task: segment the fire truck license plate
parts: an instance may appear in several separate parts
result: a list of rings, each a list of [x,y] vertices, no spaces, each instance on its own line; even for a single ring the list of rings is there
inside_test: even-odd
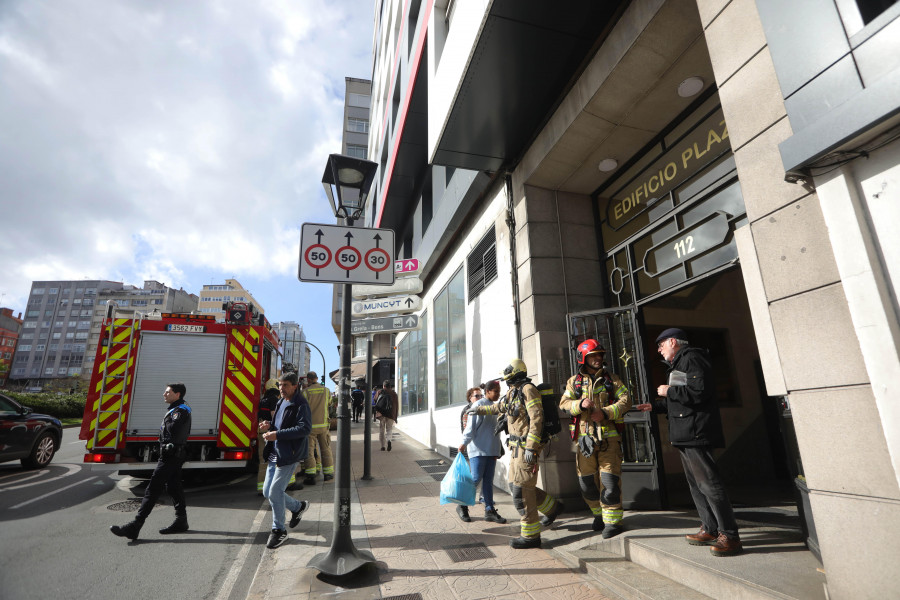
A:
[[[198,325],[174,324],[167,324],[167,330],[173,332],[203,333],[206,329],[206,326]]]

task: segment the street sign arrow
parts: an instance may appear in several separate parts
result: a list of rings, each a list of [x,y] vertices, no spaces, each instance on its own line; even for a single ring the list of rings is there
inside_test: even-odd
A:
[[[384,317],[351,321],[351,335],[361,335],[371,333],[386,333],[402,331],[416,330],[420,328],[420,323],[417,315],[404,315],[406,316],[388,317]]]
[[[371,296],[387,296],[403,294],[408,294],[412,295],[421,293],[423,289],[423,284],[421,279],[417,277],[397,278],[393,285],[388,286],[370,285],[354,285],[352,292],[353,298],[363,298]]]
[[[395,261],[395,273],[398,275],[413,275],[419,272],[420,266],[418,259],[404,259]]]
[[[383,313],[405,313],[415,311],[421,309],[421,299],[417,296],[402,296],[398,297],[376,298],[354,301],[352,305],[352,315],[369,315]]]

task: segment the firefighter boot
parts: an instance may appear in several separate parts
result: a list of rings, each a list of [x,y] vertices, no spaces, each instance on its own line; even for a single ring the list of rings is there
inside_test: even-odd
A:
[[[172,534],[186,532],[189,528],[186,516],[176,516],[176,518],[172,524],[167,527],[159,529],[159,534]]]
[[[133,541],[137,539],[140,531],[143,525],[143,522],[136,519],[123,526],[112,525],[109,530],[115,535],[121,537],[125,537],[128,539]]]
[[[520,549],[541,548],[541,539],[539,535],[534,537],[520,537],[510,540],[509,545],[514,549]]]

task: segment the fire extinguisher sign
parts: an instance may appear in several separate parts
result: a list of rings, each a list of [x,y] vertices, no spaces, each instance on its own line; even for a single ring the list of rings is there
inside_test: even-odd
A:
[[[301,228],[298,275],[300,281],[310,282],[389,285],[394,283],[394,252],[395,236],[393,230],[354,227],[309,223],[304,223]]]

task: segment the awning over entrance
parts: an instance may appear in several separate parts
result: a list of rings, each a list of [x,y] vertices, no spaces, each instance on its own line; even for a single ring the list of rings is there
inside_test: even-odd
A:
[[[365,378],[366,374],[366,362],[360,362],[358,363],[351,363],[350,368],[350,376],[351,382],[359,378]],[[336,369],[336,370],[329,372],[329,378],[337,384],[339,380],[339,375],[340,369]]]

